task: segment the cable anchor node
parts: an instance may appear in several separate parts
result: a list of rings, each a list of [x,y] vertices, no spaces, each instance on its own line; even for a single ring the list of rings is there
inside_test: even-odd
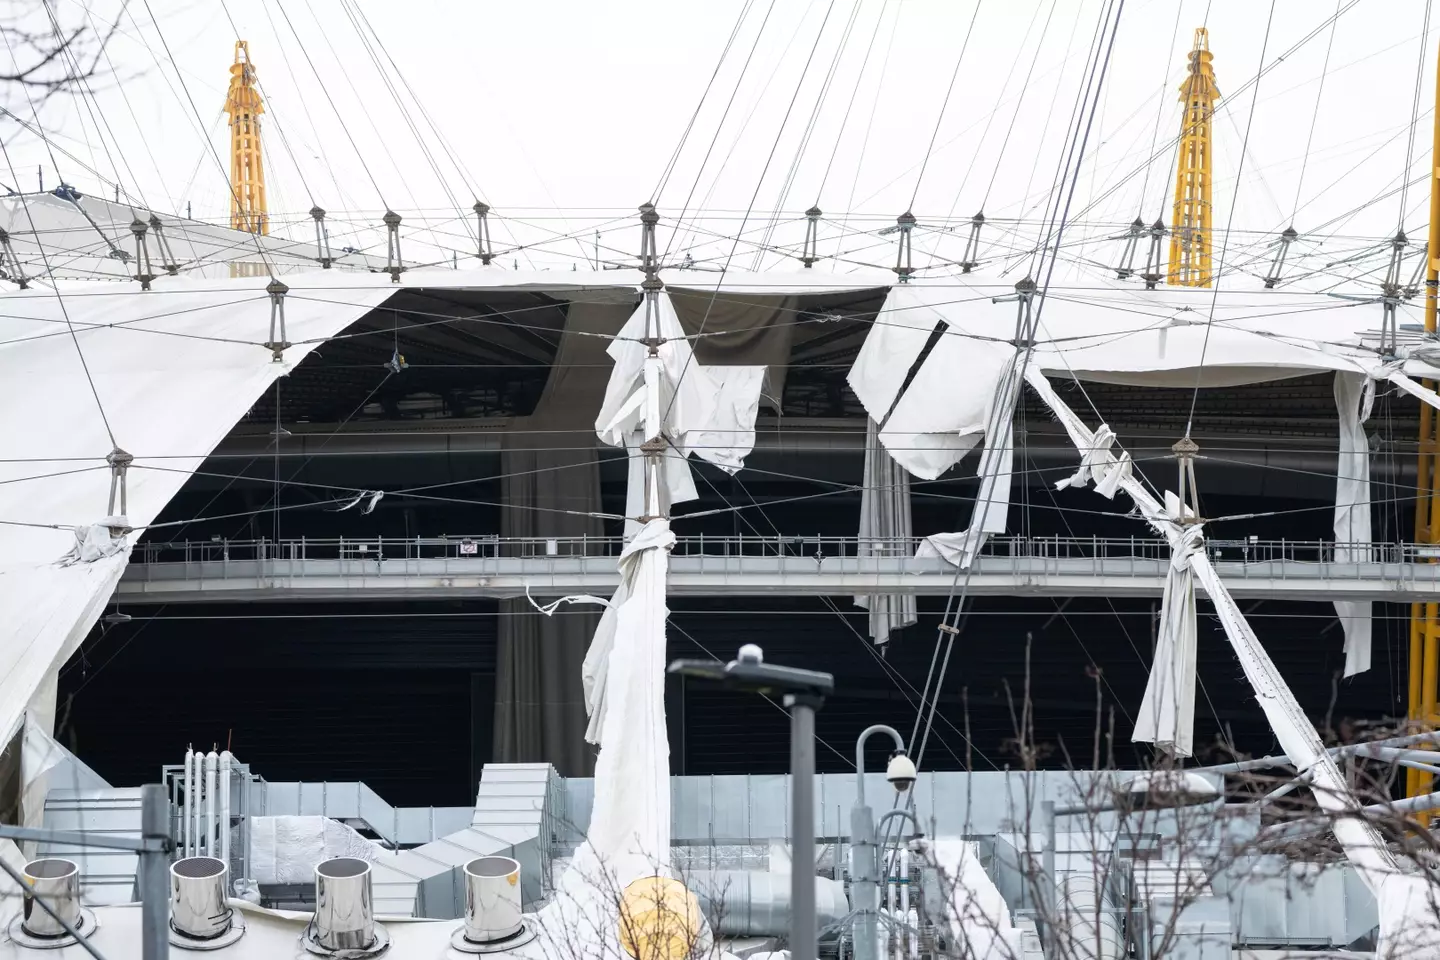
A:
[[[163,268],[169,276],[177,276],[180,268],[177,260],[174,256],[167,236],[164,230],[164,223],[153,211],[148,222],[151,230],[155,235]]]
[[[324,223],[327,211],[317,205],[311,208],[309,213],[315,223],[315,230],[317,253],[316,259],[323,269],[331,269],[335,259],[332,255],[327,229]]]
[[[1409,239],[1401,229],[1390,242],[1391,252],[1385,279],[1382,284],[1382,323],[1380,352],[1382,356],[1393,357],[1398,354],[1398,320],[1397,309],[1404,292],[1400,282],[1400,273]]]
[[[489,229],[488,216],[491,208],[488,204],[477,201],[472,208],[476,214],[477,224],[476,234],[477,238],[477,256],[485,267],[490,265],[494,256]]]
[[[1162,241],[1168,232],[1162,219],[1157,218],[1149,230],[1150,241],[1144,271],[1140,276],[1145,283],[1146,289],[1153,290],[1165,277],[1162,255]]]
[[[387,209],[382,218],[387,231],[387,263],[385,271],[390,274],[393,283],[398,283],[404,268],[401,258],[399,227],[402,221],[401,216],[393,211]]]
[[[807,222],[805,238],[800,259],[804,267],[808,269],[819,260],[818,253],[818,223],[823,214],[819,206],[813,206],[805,212]]]
[[[130,225],[130,229],[135,239],[136,255],[135,253],[136,273],[133,278],[140,282],[142,291],[151,290],[151,283],[156,277],[152,270],[147,238],[148,224],[137,216]]]
[[[14,250],[9,232],[0,227],[0,278],[7,279],[17,284],[22,291],[29,288],[29,282],[24,273],[19,259]]]
[[[1139,240],[1145,234],[1146,226],[1142,218],[1138,217],[1130,225],[1116,270],[1117,279],[1127,279],[1134,275],[1134,262],[1138,249]]]
[[[970,273],[978,263],[981,230],[986,220],[982,210],[972,217],[970,231],[960,264],[962,273]]]
[[[130,532],[130,527],[124,522],[128,514],[127,475],[134,458],[126,451],[116,445],[105,459],[110,468],[111,478],[107,506],[106,517],[122,521],[109,527],[113,536],[120,536]],[[117,511],[117,493],[119,510]]]
[[[1200,448],[1187,433],[1171,447],[1178,464],[1177,494],[1179,499],[1179,511],[1177,521],[1181,526],[1190,526],[1203,523],[1199,508],[1198,489],[1195,472],[1195,461]]]
[[[288,286],[278,279],[272,279],[265,289],[271,300],[270,327],[269,340],[263,345],[272,351],[272,362],[283,362],[283,351],[291,345],[286,338],[285,297],[289,290]]]
[[[896,265],[894,269],[900,282],[905,284],[914,273],[911,236],[917,221],[912,212],[908,210],[897,218],[898,241]]]
[[[1281,281],[1291,245],[1299,236],[1293,224],[1280,233],[1279,243],[1269,271],[1264,280],[1264,288],[1273,289]]]

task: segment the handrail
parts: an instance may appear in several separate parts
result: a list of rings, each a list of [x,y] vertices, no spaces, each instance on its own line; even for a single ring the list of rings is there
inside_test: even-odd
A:
[[[225,563],[231,561],[342,560],[384,562],[400,560],[443,559],[562,559],[619,557],[625,542],[621,537],[504,538],[492,535],[395,538],[362,537],[143,542],[135,547],[131,563]],[[832,558],[912,558],[924,538],[870,538],[809,535],[773,536],[736,535],[720,536],[678,536],[672,549],[673,556],[734,557],[809,557],[820,562]],[[1350,562],[1409,563],[1440,560],[1440,546],[1400,542],[1345,544],[1321,540],[1210,540],[1205,546],[1213,560],[1249,565],[1282,562],[1313,564],[1336,563],[1337,548]],[[989,538],[979,556],[1015,560],[1169,560],[1170,550],[1164,539],[1147,537],[1113,538],[1027,537],[1013,536]]]

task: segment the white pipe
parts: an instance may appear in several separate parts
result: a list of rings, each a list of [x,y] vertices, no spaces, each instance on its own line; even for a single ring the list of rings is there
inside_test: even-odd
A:
[[[192,777],[193,795],[190,802],[188,811],[191,823],[191,838],[192,856],[199,856],[201,852],[201,822],[203,798],[203,751],[195,751]]]
[[[219,759],[219,830],[219,858],[228,868],[230,859],[231,791],[231,769],[233,761],[233,756],[229,750],[221,752]]]
[[[886,863],[886,888],[887,908],[891,919],[898,919],[896,907],[896,884],[894,880],[895,863]],[[902,940],[899,926],[892,924],[881,924],[888,929],[888,938],[892,960],[901,960]]]
[[[188,747],[185,755],[182,780],[181,819],[180,829],[181,835],[181,854],[182,858],[193,856],[190,846],[192,839],[189,812],[193,801],[192,792],[192,771],[194,751]]]
[[[910,917],[910,886],[909,882],[910,874],[910,851],[906,848],[902,847],[900,851],[900,874],[902,882],[900,890],[902,919],[908,924],[913,924]],[[914,936],[907,930],[902,933],[904,941],[908,946],[908,955],[912,958],[918,957],[918,945]]]
[[[204,848],[199,855],[214,856],[215,850],[216,804],[218,755],[213,749],[205,757],[205,802],[203,838]]]

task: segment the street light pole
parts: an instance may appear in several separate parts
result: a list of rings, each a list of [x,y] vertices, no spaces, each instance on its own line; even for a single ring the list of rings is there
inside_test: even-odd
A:
[[[851,880],[851,888],[855,915],[854,924],[854,960],[878,960],[879,883],[881,879],[881,868],[874,816],[865,799],[865,744],[872,735],[883,733],[890,736],[898,753],[904,750],[904,741],[898,731],[887,725],[875,724],[862,731],[856,743],[856,802],[851,814],[851,842],[854,870]]]
[[[726,687],[756,692],[766,696],[780,695],[791,719],[791,789],[792,795],[791,862],[792,892],[789,946],[792,960],[817,960],[818,923],[816,917],[815,832],[814,823],[815,713],[835,687],[832,674],[764,663],[762,648],[749,643],[740,648],[736,660],[726,663],[715,660],[676,660],[668,666],[667,673],[712,680]]]

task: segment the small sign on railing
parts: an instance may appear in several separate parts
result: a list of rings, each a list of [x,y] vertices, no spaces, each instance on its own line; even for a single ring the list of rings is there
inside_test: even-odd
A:
[[[467,538],[460,541],[459,546],[459,555],[464,556],[473,556],[478,555],[478,546],[475,541]]]

